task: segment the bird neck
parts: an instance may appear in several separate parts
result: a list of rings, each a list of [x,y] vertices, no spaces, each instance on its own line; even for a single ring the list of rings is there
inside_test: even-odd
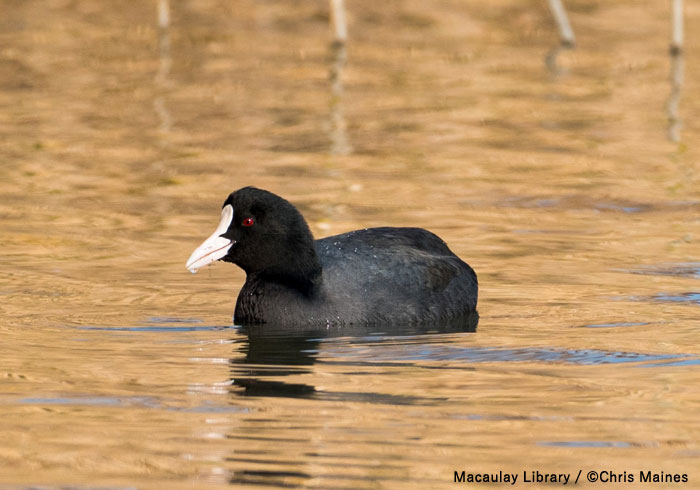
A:
[[[266,282],[271,282],[276,283],[285,287],[294,289],[306,296],[312,295],[321,284],[322,272],[322,268],[316,252],[314,248],[310,247],[302,250],[297,250],[290,254],[283,260],[274,265],[248,275],[254,275],[249,279],[255,279]]]

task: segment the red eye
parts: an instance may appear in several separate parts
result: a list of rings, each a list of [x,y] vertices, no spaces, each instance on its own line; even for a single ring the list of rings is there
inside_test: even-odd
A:
[[[243,220],[242,225],[248,227],[253,225],[254,223],[254,222],[253,218],[249,217]]]

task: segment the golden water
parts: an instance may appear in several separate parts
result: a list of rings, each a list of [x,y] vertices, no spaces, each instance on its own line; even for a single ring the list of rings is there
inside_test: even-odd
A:
[[[8,487],[151,488],[299,487],[341,489],[454,487],[453,472],[569,472],[597,470],[688,473],[689,483],[648,485],[643,488],[700,488],[700,348],[700,148],[699,49],[700,6],[686,2],[685,78],[680,104],[681,142],[669,142],[665,104],[671,92],[668,3],[566,1],[577,37],[578,49],[560,53],[557,71],[543,61],[558,40],[546,2],[348,1],[349,39],[345,63],[329,48],[327,2],[173,2],[159,28],[156,2],[7,1],[0,24],[0,220],[3,272],[0,278],[0,482]],[[230,323],[234,302],[245,276],[231,264],[217,264],[193,276],[183,268],[187,256],[216,225],[221,203],[229,192],[246,184],[266,188],[297,203],[318,237],[374,225],[419,226],[435,231],[479,273],[481,321],[476,333],[382,334],[323,339],[250,340]]]

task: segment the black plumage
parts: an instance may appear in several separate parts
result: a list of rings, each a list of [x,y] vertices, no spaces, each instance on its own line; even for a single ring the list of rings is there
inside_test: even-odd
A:
[[[289,202],[270,192],[247,186],[232,193],[223,204],[233,207],[233,218],[227,231],[220,236],[233,242],[227,254],[220,259],[239,265],[248,275],[236,303],[234,320],[237,324],[248,325],[265,323],[286,326],[404,324],[457,321],[474,314],[477,305],[478,287],[476,274],[470,266],[450,251],[444,241],[429,231],[418,228],[369,228],[315,240],[300,212]]]

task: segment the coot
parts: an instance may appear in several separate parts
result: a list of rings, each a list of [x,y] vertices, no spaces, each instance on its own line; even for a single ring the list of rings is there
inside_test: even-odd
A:
[[[205,265],[218,260],[232,262],[243,269],[247,276],[236,303],[234,322],[241,325],[268,324],[292,327],[422,323],[440,323],[470,317],[476,310],[478,287],[476,274],[471,267],[450,251],[444,241],[429,231],[418,228],[369,228],[315,240],[303,216],[291,203],[273,193],[252,187],[245,187],[230,194],[223,205],[221,220],[214,233],[193,252],[185,266],[192,272]]]

